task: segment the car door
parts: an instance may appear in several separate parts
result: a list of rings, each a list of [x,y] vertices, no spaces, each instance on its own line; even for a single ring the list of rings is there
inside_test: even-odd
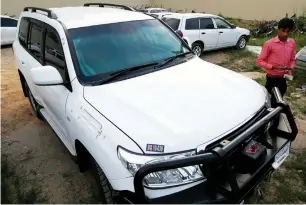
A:
[[[218,34],[218,30],[215,26],[213,21],[212,18],[200,18],[200,40],[204,42],[204,50],[211,50],[216,48],[217,47],[219,32]]]
[[[63,79],[65,83],[64,85],[44,86],[38,86],[39,94],[42,97],[44,110],[44,116],[47,115],[49,123],[53,123],[58,129],[61,132],[62,136],[59,136],[66,146],[71,146],[70,138],[67,127],[67,120],[65,111],[66,101],[68,97],[71,92],[71,87],[68,73],[66,65],[65,56],[60,38],[58,32],[52,27],[48,25],[44,24],[44,29],[42,34],[42,38],[43,46],[41,47],[43,58],[43,65],[48,65],[52,66],[58,70]]]
[[[8,44],[12,44],[16,38],[17,26],[18,21],[17,20],[3,17],[1,17],[1,45]]]
[[[184,20],[185,25],[183,25],[184,30],[183,31],[183,35],[188,37],[190,44],[190,47],[196,41],[200,40],[200,27],[199,18],[188,18]]]
[[[214,18],[214,20],[218,30],[218,42],[217,47],[220,48],[234,46],[237,42],[237,35],[236,29],[233,29],[231,25],[222,19],[220,18]]]

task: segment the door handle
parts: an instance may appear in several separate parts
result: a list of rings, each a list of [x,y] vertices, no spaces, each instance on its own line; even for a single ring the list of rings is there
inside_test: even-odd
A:
[[[202,32],[202,34],[207,34],[204,32]]]
[[[223,33],[221,30],[219,33]]]

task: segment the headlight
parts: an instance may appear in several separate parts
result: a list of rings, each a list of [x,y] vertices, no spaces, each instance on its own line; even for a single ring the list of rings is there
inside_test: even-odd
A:
[[[262,86],[263,89],[266,94],[265,101],[265,105],[267,108],[271,108],[271,96],[265,87]]]
[[[184,167],[180,168],[156,172],[149,174],[145,177],[143,182],[144,186],[151,188],[168,188],[174,186],[182,185],[187,184],[201,180],[205,179],[203,174],[198,165],[194,166]],[[141,155],[132,153],[124,149],[119,147],[118,150],[118,156],[120,160],[130,173],[134,176],[139,169],[145,165],[152,163],[165,161],[173,159],[179,159],[189,157],[195,155],[195,151],[183,153],[172,155],[165,155],[161,156],[155,155]]]

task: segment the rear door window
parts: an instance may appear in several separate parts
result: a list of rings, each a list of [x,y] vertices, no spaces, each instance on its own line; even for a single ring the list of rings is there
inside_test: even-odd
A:
[[[169,25],[174,31],[178,30],[180,23],[180,19],[172,18],[168,18],[166,17],[162,19],[165,23]]]
[[[36,23],[31,23],[30,30],[28,49],[31,54],[38,60],[41,61],[41,49],[42,31],[42,27],[40,24]]]
[[[199,28],[199,19],[197,18],[190,18],[192,19],[187,19],[186,22],[185,29],[188,30],[198,30]]]
[[[17,27],[18,21],[13,19],[7,18],[5,18],[1,17],[1,27]]]

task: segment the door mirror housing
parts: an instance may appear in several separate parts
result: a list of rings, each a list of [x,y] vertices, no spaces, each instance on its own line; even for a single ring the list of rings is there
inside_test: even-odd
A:
[[[237,27],[236,25],[232,24],[231,23],[231,28],[234,29]]]
[[[60,85],[64,84],[63,78],[62,77],[57,69],[52,66],[42,66],[40,67],[36,67],[31,69],[31,76],[34,83],[35,84],[39,86],[45,86]]]

